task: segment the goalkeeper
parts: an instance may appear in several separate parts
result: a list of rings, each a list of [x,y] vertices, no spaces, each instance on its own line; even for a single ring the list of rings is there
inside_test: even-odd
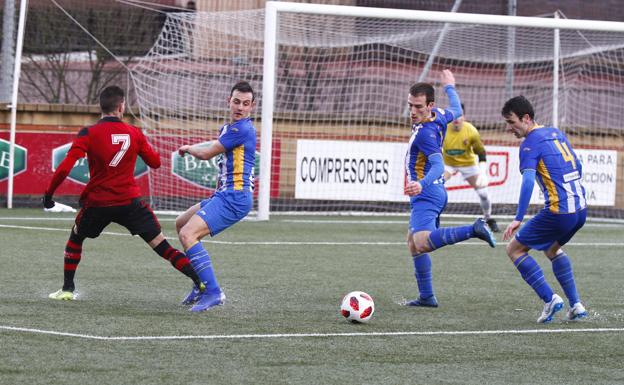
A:
[[[157,168],[161,166],[160,156],[149,144],[140,129],[122,122],[125,105],[124,91],[116,86],[109,86],[100,93],[100,103],[102,118],[94,125],[81,129],[64,159],[55,172],[46,190],[43,201],[44,208],[49,210],[57,206],[52,198],[56,189],[69,174],[77,160],[87,156],[89,165],[90,179],[80,197],[81,209],[77,215],[65,249],[64,258],[64,283],[62,289],[50,294],[49,298],[56,300],[72,300],[76,298],[74,293],[75,287],[74,278],[77,267],[81,260],[82,246],[85,239],[98,237],[107,225],[114,222],[126,227],[133,235],[139,235],[155,252],[168,261],[178,270],[190,278],[204,290],[203,286],[186,255],[173,248],[163,236],[159,222],[148,205],[139,199],[141,192],[135,181],[134,172],[137,156],[141,157],[150,168]]]
[[[481,206],[486,222],[493,232],[501,232],[495,220],[491,216],[491,202],[488,191],[488,185],[486,157],[486,152],[477,129],[469,122],[462,115],[448,125],[446,135],[443,144],[443,157],[445,165],[445,170],[444,177],[447,182],[455,174],[460,173],[464,179],[475,191],[479,197]],[[465,109],[462,102],[461,107],[464,114]]]

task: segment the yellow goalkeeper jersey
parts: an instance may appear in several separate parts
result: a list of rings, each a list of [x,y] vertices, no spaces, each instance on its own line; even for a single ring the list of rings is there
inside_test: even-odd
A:
[[[448,125],[445,138],[443,144],[443,153],[444,163],[449,166],[456,167],[472,166],[477,164],[477,159],[476,154],[483,154],[485,150],[477,130],[471,123],[464,121],[459,131],[455,131],[452,123]]]

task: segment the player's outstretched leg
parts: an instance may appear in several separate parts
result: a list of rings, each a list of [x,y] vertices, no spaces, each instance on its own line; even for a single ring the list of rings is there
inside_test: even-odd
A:
[[[201,243],[200,241],[187,250],[187,254],[195,271],[196,271],[201,281],[205,286],[205,290],[194,296],[192,291],[185,300],[190,303],[196,303],[190,310],[194,312],[201,312],[224,303],[225,299],[216,279],[212,265],[210,256]]]
[[[483,219],[479,219],[471,225],[451,227],[441,227],[433,231],[429,235],[429,245],[432,251],[445,246],[454,244],[475,237],[486,241],[491,247],[495,247],[496,241],[493,234]]]
[[[419,307],[439,307],[433,291],[432,283],[431,258],[429,254],[425,253],[413,256],[414,270],[420,295],[418,299],[413,300],[406,303],[406,306]]]
[[[64,283],[62,288],[54,293],[50,293],[48,297],[55,300],[75,300],[76,296],[74,293],[75,289],[74,278],[77,267],[81,259],[82,245],[85,238],[75,233],[73,228],[68,239],[64,253]]]
[[[485,241],[493,248],[496,246],[496,240],[492,232],[487,223],[483,219],[479,218],[473,224],[473,229],[475,237]]]

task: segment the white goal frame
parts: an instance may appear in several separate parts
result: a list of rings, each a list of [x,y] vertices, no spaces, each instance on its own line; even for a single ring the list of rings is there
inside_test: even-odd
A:
[[[277,36],[280,13],[302,13],[324,15],[423,21],[504,26],[511,27],[530,27],[554,30],[554,47],[555,51],[553,67],[554,74],[553,81],[553,125],[557,126],[558,86],[558,58],[559,52],[558,29],[616,32],[624,32],[624,22],[550,18],[458,13],[379,8],[302,3],[267,1],[265,11],[264,52],[262,97],[263,97],[262,110],[260,158],[260,179],[257,220],[268,220],[270,215],[270,191],[273,117],[275,94],[277,59]]]

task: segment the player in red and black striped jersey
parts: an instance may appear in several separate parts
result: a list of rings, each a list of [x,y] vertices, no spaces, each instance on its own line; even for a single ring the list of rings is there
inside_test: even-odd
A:
[[[186,255],[170,245],[162,233],[160,224],[149,206],[140,200],[141,193],[134,177],[134,170],[137,157],[141,157],[150,168],[158,168],[161,164],[159,155],[151,146],[139,128],[125,123],[121,120],[125,110],[125,98],[124,91],[115,85],[104,89],[100,95],[100,105],[103,117],[95,124],[80,130],[65,158],[55,172],[42,200],[45,208],[54,207],[53,193],[68,175],[78,159],[86,156],[89,164],[90,179],[80,197],[81,209],[77,216],[65,249],[64,270],[64,284],[62,289],[49,295],[51,299],[71,300],[76,298],[74,281],[75,271],[81,259],[82,244],[85,238],[97,238],[107,225],[114,222],[126,227],[133,235],[138,235],[150,245],[156,253],[170,262],[178,270],[190,278],[203,289],[203,285]]]

